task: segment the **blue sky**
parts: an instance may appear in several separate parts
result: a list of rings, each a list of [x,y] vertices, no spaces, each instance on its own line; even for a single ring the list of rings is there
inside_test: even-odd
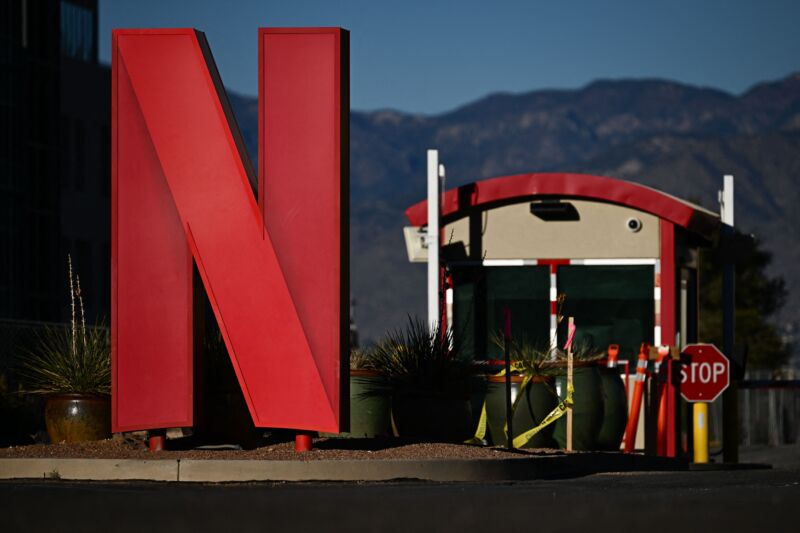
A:
[[[358,110],[389,108],[421,113],[440,113],[494,92],[523,92],[544,88],[575,88],[599,78],[664,78],[741,93],[758,81],[778,79],[800,69],[800,1],[782,0],[745,1],[735,0],[605,0],[467,0],[447,2],[409,0],[393,1],[235,0],[214,2],[197,0],[100,0],[100,60],[110,62],[110,29],[117,27],[196,27],[206,33],[224,82],[231,90],[254,95],[257,91],[257,28],[263,26],[341,26],[351,30],[351,105]]]

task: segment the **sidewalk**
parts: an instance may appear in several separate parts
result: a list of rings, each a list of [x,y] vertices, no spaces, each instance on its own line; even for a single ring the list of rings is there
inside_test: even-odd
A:
[[[558,455],[532,456],[508,459],[398,459],[376,460],[312,460],[164,459],[5,458],[0,458],[0,479],[50,479],[107,481],[112,480],[142,480],[172,482],[324,481],[385,481],[403,479],[435,481],[491,481],[571,478],[606,472],[666,471],[684,471],[689,468],[686,461],[633,454],[586,452]]]

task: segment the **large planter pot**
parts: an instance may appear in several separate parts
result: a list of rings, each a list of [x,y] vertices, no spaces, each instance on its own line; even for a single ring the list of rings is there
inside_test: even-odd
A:
[[[598,439],[603,422],[604,409],[603,405],[602,382],[597,366],[593,363],[582,365],[578,362],[574,367],[574,376],[573,437],[573,450],[598,450]],[[563,415],[555,423],[554,437],[560,448],[566,448],[566,434],[567,416]],[[566,375],[561,375],[556,378],[557,387],[562,398],[566,395]]]
[[[628,417],[628,407],[624,384],[616,368],[600,367],[599,371],[601,382],[604,411],[603,420],[597,442],[598,450],[619,450],[626,426]]]
[[[416,439],[459,442],[463,441],[470,437],[473,432],[470,399],[468,394],[449,394],[409,391],[396,391],[392,399],[392,416],[399,436]]]
[[[106,439],[111,435],[111,408],[109,396],[74,394],[62,394],[48,397],[45,408],[45,421],[48,434],[52,443],[67,442],[77,442]]]
[[[365,438],[387,436],[391,435],[391,398],[387,381],[383,375],[373,371],[352,369],[350,373],[350,431],[338,435],[342,437]]]
[[[534,377],[526,387],[513,414],[512,422],[513,436],[515,437],[539,425],[558,403],[557,399],[551,391],[545,379],[540,377]],[[504,428],[506,423],[505,376],[489,376],[486,398],[487,423],[492,444],[497,445],[505,445],[506,441]],[[547,448],[554,447],[556,443],[553,438],[554,424],[549,424],[538,433],[523,447],[528,448]],[[516,398],[523,380],[523,376],[511,375],[512,399]]]
[[[482,410],[485,403],[488,389],[487,376],[482,373],[474,375],[470,379],[470,393],[469,400],[471,412],[470,427],[470,437],[474,435],[480,421]]]

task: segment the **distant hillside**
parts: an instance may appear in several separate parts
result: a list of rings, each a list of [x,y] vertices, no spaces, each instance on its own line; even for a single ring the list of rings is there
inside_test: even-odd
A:
[[[401,233],[404,209],[425,196],[425,149],[437,147],[447,168],[447,188],[493,176],[521,172],[554,170],[588,172],[641,182],[717,210],[716,193],[726,172],[736,175],[736,221],[738,227],[756,234],[774,255],[773,274],[784,275],[791,295],[780,320],[785,324],[800,324],[800,269],[792,267],[800,262],[800,189],[795,180],[800,174],[800,75],[796,74],[781,80],[757,85],[741,96],[660,80],[602,80],[578,90],[552,90],[515,94],[494,94],[445,114],[430,116],[412,115],[395,111],[353,112],[351,117],[352,287],[357,303],[355,316],[364,339],[376,339],[388,328],[401,325],[407,313],[423,314],[425,306],[424,266],[408,264]],[[254,98],[230,96],[250,151],[254,154],[257,137],[257,106]]]

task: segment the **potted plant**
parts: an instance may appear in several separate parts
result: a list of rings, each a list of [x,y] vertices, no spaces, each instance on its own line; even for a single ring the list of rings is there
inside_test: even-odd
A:
[[[512,372],[511,377],[513,410],[512,419],[513,437],[517,437],[540,425],[544,419],[558,404],[558,398],[555,388],[553,367],[547,365],[549,351],[523,338],[520,342],[511,341],[510,354],[512,361]],[[493,445],[505,445],[507,436],[505,392],[506,382],[503,372],[487,376],[486,413],[490,439]],[[555,447],[555,442],[553,438],[554,426],[551,424],[543,428],[522,446],[526,448]],[[499,346],[504,347],[503,335],[495,334],[491,340]]]
[[[604,408],[601,376],[597,362],[604,356],[603,352],[595,348],[592,343],[578,338],[573,343],[573,383],[575,392],[573,398],[573,450],[598,450],[598,440],[604,419]],[[560,397],[566,394],[566,378],[567,354],[560,350],[554,350],[551,354],[551,361],[544,364],[556,375],[556,388]],[[555,422],[554,437],[560,448],[566,448],[566,417],[561,417]]]
[[[349,359],[350,369],[350,431],[341,435],[347,437],[366,438],[388,436],[392,435],[391,424],[391,396],[385,375],[375,367],[372,350],[356,348],[351,350]]]
[[[628,402],[625,387],[615,364],[603,365],[598,367],[601,379],[602,397],[604,412],[602,425],[597,440],[597,449],[609,451],[619,450],[627,423],[628,415]],[[606,356],[611,357],[611,353],[614,353],[614,361],[619,350],[618,345],[610,345],[607,349]]]
[[[452,333],[438,325],[430,327],[421,320],[409,317],[408,325],[403,329],[391,331],[375,348],[372,355],[374,368],[386,376],[392,391],[392,417],[399,436],[434,440],[462,441],[471,434],[471,417],[470,392],[473,384],[471,364],[459,356],[458,346],[453,341]]]
[[[51,442],[74,442],[107,438],[110,434],[110,410],[111,364],[108,331],[102,324],[87,327],[79,277],[73,274],[71,258],[68,257],[71,320],[68,327],[48,326],[39,335],[37,347],[27,353],[20,372],[29,393],[46,395],[47,399],[45,406],[45,423]]]

